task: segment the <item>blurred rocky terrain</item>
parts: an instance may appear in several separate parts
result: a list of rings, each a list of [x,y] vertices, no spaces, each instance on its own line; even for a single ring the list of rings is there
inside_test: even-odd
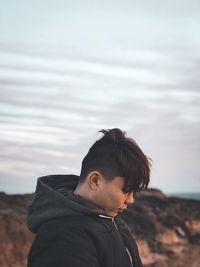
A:
[[[23,267],[27,266],[27,254],[31,243],[33,238],[33,236],[29,231],[26,226],[26,207],[27,203],[30,198],[30,195],[7,195],[3,193],[0,193],[0,267]]]
[[[137,241],[141,256],[145,267],[200,267],[200,200],[191,200],[172,197],[166,197],[160,190],[151,189],[138,195],[134,204],[129,210],[120,215],[129,225]],[[0,192],[0,267],[26,267],[27,254],[34,236],[29,231],[26,226],[26,204],[32,195],[8,195]]]
[[[136,200],[132,208],[122,215],[131,228],[133,234],[136,238],[142,260],[144,265],[150,267],[200,267],[200,200],[194,200],[171,197],[166,197],[160,190],[151,189],[137,196]]]

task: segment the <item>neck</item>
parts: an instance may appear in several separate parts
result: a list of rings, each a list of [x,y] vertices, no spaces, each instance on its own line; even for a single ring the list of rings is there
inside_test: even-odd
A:
[[[87,191],[84,185],[82,185],[78,184],[78,185],[73,193],[76,195],[78,195],[85,199],[90,200],[89,194],[90,195],[88,191],[88,189]]]
[[[87,200],[97,207],[97,208],[101,209],[100,205],[99,207],[97,200],[96,202],[97,197],[98,196],[94,195],[94,191],[90,190],[89,189],[85,184],[78,184],[78,185],[73,193],[76,195],[77,195],[85,199],[86,200]]]

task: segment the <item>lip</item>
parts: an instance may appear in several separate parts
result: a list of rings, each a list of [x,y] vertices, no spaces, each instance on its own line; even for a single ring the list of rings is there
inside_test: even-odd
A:
[[[118,213],[119,211],[120,213],[127,209],[128,208],[123,208],[125,209],[118,209]]]
[[[121,208],[118,209],[121,210],[126,210],[127,208],[127,206],[125,206]]]

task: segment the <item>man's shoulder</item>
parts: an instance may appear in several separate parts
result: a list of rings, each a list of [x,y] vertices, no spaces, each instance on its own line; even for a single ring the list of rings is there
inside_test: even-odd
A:
[[[40,226],[39,231],[39,232],[44,231],[50,231],[54,229],[55,232],[55,228],[57,232],[65,230],[65,231],[75,229],[77,228],[81,230],[86,229],[90,229],[99,228],[103,227],[99,224],[97,216],[77,215],[78,216],[73,216],[59,217],[49,220],[45,222]]]
[[[66,246],[81,246],[87,243],[91,247],[95,247],[97,243],[102,245],[104,238],[108,236],[108,232],[104,225],[94,218],[89,216],[69,216],[67,217],[57,218],[49,220],[43,223],[39,228],[36,235],[34,243],[34,247],[47,247],[53,242],[58,242],[58,243],[62,242]]]

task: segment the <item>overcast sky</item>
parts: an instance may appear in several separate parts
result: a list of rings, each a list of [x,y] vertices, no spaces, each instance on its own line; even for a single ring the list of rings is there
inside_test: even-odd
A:
[[[166,192],[200,192],[200,182],[199,160],[200,156],[200,108],[200,2],[196,0],[158,1],[97,1],[93,0],[61,1],[4,1],[0,0],[1,5],[0,14],[0,183],[0,191],[11,193],[34,192],[37,176],[55,173],[70,173],[79,174],[81,161],[91,145],[101,136],[96,134],[100,129],[117,127],[126,131],[128,136],[134,138],[148,156],[153,159],[152,180],[150,185]]]

